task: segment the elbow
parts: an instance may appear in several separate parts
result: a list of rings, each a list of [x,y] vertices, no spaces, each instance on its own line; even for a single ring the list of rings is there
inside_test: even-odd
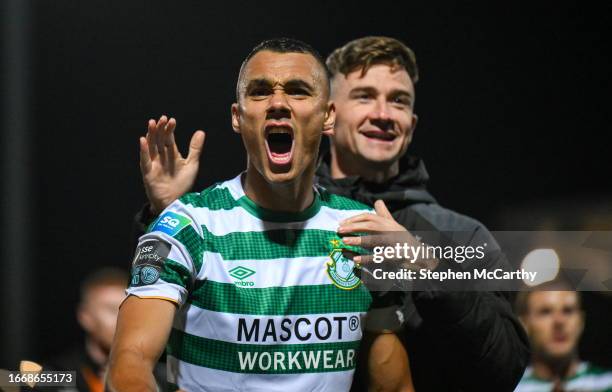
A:
[[[123,349],[111,353],[111,357],[106,377],[106,390],[113,392],[125,392],[156,391],[157,389],[152,373],[152,368],[145,359],[141,352],[131,349]]]

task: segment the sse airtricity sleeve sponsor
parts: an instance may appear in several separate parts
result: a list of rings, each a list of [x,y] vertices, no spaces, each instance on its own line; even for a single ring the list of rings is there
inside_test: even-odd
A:
[[[192,287],[195,277],[202,266],[201,238],[198,227],[186,206],[179,201],[174,201],[149,228],[148,232],[141,237],[133,259],[130,284],[127,293],[143,298],[156,298],[167,299],[180,305],[184,304]]]

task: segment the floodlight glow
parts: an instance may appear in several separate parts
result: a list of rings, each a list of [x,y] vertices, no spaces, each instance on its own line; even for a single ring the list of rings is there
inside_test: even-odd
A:
[[[528,253],[524,258],[522,262],[521,268],[526,271],[533,272],[537,272],[534,281],[524,280],[524,283],[529,286],[535,286],[555,279],[558,275],[560,264],[560,260],[558,255],[554,249],[535,249]]]

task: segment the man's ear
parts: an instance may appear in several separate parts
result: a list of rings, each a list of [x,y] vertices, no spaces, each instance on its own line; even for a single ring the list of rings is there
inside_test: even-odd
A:
[[[417,115],[413,113],[412,116],[412,123],[411,127],[409,131],[410,135],[409,139],[412,140],[414,133],[415,130],[417,126],[418,121],[418,117]]]
[[[402,155],[403,155],[409,146],[411,144],[418,120],[418,116],[416,114],[412,114],[412,123],[410,127],[407,131],[405,139],[403,143],[402,150]]]
[[[336,116],[335,105],[333,101],[329,101],[327,105],[323,130],[323,134],[331,137],[334,133],[334,129]]]
[[[233,130],[237,133],[240,133],[239,110],[239,104],[234,102],[231,106],[231,118],[232,126]]]

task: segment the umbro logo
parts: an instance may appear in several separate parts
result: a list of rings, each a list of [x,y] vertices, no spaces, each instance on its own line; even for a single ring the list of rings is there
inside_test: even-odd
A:
[[[242,266],[238,266],[228,271],[229,275],[240,280],[233,282],[239,286],[254,286],[254,282],[246,282],[243,280],[255,274],[256,272],[248,268]]]

